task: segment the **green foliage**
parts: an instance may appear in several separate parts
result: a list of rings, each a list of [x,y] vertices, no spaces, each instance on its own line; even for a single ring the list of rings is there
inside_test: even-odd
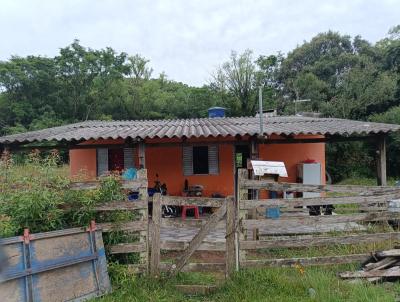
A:
[[[400,134],[396,133],[390,135],[387,144],[388,160],[389,164],[388,167],[389,171],[389,175],[400,176],[400,161],[398,156],[400,148]],[[383,122],[387,123],[400,124],[400,106],[398,106],[390,109],[384,113],[372,115],[370,118],[371,121],[378,122]]]
[[[98,222],[111,222],[116,221],[122,223],[137,218],[134,213],[125,211],[108,213],[96,213],[93,208],[100,203],[124,200],[125,196],[117,177],[112,175],[102,179],[100,187],[95,190],[69,190],[70,181],[65,167],[60,167],[60,155],[55,151],[44,157],[38,151],[32,151],[22,163],[17,164],[9,153],[5,152],[1,157],[0,164],[0,236],[20,235],[24,228],[29,228],[31,232],[41,232],[55,230],[68,227],[81,227],[87,225],[94,219]],[[114,235],[114,242],[116,237],[122,237],[126,235]]]
[[[295,48],[286,55],[280,53],[265,55],[254,58],[251,49],[242,53],[232,52],[230,57],[217,68],[209,84],[202,87],[193,87],[171,80],[163,73],[155,77],[147,59],[137,54],[130,56],[124,52],[119,53],[110,48],[96,50],[82,46],[78,40],[60,50],[59,54],[53,58],[36,56],[14,57],[7,61],[0,61],[0,134],[15,133],[91,119],[118,120],[136,119],[191,118],[206,117],[208,108],[214,106],[226,107],[230,116],[254,115],[258,109],[258,86],[263,85],[263,101],[264,109],[276,108],[280,114],[294,114],[294,99],[308,99],[312,101],[298,104],[298,111],[317,111],[328,117],[336,117],[363,120],[399,121],[390,117],[396,114],[394,109],[400,105],[400,26],[394,26],[384,38],[373,44],[359,36],[353,37],[330,31],[319,34]],[[335,159],[342,158],[347,167],[337,167],[331,166],[338,179],[349,176],[351,171],[368,176],[373,172],[373,151],[364,158],[362,145],[329,147],[330,162],[335,163]],[[400,173],[400,159],[396,154],[398,138],[393,137],[389,145],[390,174],[394,176]]]
[[[114,175],[110,175],[110,176],[103,177],[100,181],[100,188],[97,193],[95,198],[96,200],[101,202],[120,201],[125,199],[125,197],[123,193],[122,192],[122,187],[120,182],[118,181],[120,180],[119,176]]]
[[[334,143],[326,145],[326,164],[327,170],[330,174],[334,182],[338,182],[346,178],[351,178],[363,176],[369,177],[373,177],[376,175],[373,167],[376,167],[375,154],[376,147],[372,144],[360,142],[352,142],[348,143]]]

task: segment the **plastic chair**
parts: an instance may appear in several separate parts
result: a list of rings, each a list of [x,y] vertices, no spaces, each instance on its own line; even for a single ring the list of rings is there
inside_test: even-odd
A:
[[[195,219],[199,219],[199,210],[198,206],[190,205],[186,205],[182,207],[182,216],[181,216],[184,221],[186,218],[186,211],[190,209],[194,209],[194,213]]]

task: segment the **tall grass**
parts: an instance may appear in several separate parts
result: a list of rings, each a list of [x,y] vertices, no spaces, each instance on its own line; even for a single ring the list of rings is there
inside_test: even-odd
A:
[[[142,277],[138,278],[131,274],[123,266],[112,266],[110,270],[114,286],[114,293],[96,300],[100,302],[139,301],[218,301],[225,302],[290,301],[301,301],[339,302],[346,301],[363,302],[367,301],[376,302],[393,302],[400,289],[400,285],[397,283],[387,287],[364,282],[350,283],[337,278],[335,274],[339,271],[355,269],[350,265],[341,266],[298,268],[285,268],[253,269],[243,270],[233,276],[229,281],[222,283],[214,293],[206,296],[186,296],[176,290],[175,284],[218,284],[218,279],[208,274],[195,274],[191,273],[181,274],[174,278],[166,278],[158,280]]]

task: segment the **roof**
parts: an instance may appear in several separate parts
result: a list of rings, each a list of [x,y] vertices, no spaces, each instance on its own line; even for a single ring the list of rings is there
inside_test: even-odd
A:
[[[0,137],[0,143],[4,144],[49,141],[72,141],[77,140],[130,138],[135,139],[164,138],[220,137],[254,135],[259,134],[259,117],[226,117],[221,118],[178,119],[168,120],[143,120],[121,121],[88,121],[52,128]],[[324,118],[289,116],[265,117],[264,126],[264,135],[297,135],[301,134],[310,135],[335,135],[344,136],[380,134],[400,131],[400,125],[367,122],[330,118]]]

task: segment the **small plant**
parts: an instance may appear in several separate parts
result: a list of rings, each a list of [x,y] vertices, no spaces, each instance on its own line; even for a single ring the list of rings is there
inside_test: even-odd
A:
[[[97,201],[102,202],[121,201],[125,199],[125,196],[122,191],[122,188],[120,180],[120,176],[115,174],[111,174],[111,175],[101,178],[100,183],[100,188],[97,195]]]

